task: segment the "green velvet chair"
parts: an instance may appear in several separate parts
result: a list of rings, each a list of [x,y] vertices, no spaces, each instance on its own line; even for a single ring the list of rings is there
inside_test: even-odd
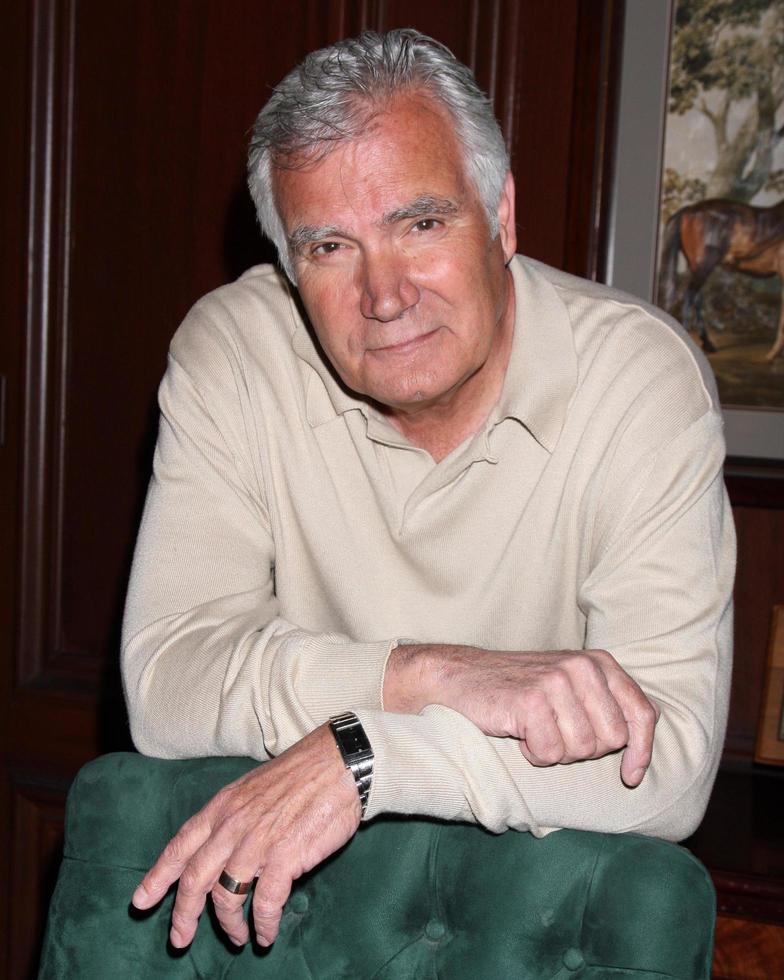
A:
[[[709,978],[716,900],[706,869],[682,847],[639,836],[562,831],[540,840],[513,831],[496,837],[476,827],[415,819],[378,819],[364,826],[343,850],[296,884],[283,916],[280,937],[268,951],[249,945],[239,951],[226,942],[207,913],[189,950],[177,952],[166,945],[172,893],[153,911],[141,915],[128,906],[134,887],[178,826],[222,786],[257,764],[247,759],[208,759],[174,762],[118,753],[98,759],[80,771],[69,796],[64,860],[50,910],[40,973],[41,980],[121,980],[125,978],[280,978],[284,980],[425,980],[512,980],[516,978]]]

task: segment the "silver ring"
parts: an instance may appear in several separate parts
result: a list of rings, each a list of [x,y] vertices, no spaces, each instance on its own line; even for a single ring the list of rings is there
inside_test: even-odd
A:
[[[218,882],[224,889],[233,894],[243,895],[248,893],[255,879],[249,881],[243,882],[236,879],[232,876],[224,869],[221,873]]]

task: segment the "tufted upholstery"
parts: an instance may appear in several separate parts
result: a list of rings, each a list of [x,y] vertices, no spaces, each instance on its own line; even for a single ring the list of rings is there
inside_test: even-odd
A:
[[[222,786],[257,764],[247,759],[208,759],[172,762],[119,753],[99,759],[82,769],[69,795],[64,860],[50,910],[40,980],[120,980],[124,978],[281,978],[285,980],[421,980],[512,980],[516,978],[708,978],[713,939],[714,893],[705,869],[682,847],[638,836],[562,831],[540,840],[513,831],[497,837],[475,827],[422,820],[379,819],[363,827],[347,847],[296,885],[283,918],[281,936],[268,952],[249,945],[238,952],[222,938],[205,915],[191,949],[179,954],[167,948],[166,938],[172,895],[150,914],[131,912],[128,901],[137,882],[177,827]]]

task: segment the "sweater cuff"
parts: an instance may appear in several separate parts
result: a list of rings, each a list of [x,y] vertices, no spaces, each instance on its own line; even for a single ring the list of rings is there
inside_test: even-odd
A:
[[[365,642],[350,641],[340,634],[305,634],[301,631],[296,631],[283,641],[276,665],[282,676],[290,671],[290,678],[280,677],[281,682],[288,679],[293,695],[291,700],[298,700],[314,726],[323,722],[331,716],[354,707],[381,709],[384,674],[388,657],[397,644],[396,640]],[[290,642],[291,650],[284,649]],[[272,677],[273,690],[276,678]]]
[[[459,713],[440,705],[429,705],[417,716],[354,708],[366,731],[375,756],[373,780],[365,820],[384,813],[428,816],[445,820],[478,823],[495,833],[510,829],[539,831],[523,798],[497,750],[498,739],[489,738]]]

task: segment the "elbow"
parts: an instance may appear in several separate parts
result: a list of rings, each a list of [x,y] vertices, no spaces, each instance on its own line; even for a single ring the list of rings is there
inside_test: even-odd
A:
[[[677,795],[668,793],[665,798],[660,798],[660,806],[644,820],[626,828],[627,831],[675,843],[682,841],[694,834],[702,821],[709,801],[712,784],[712,779],[706,784],[695,784],[686,791]]]
[[[133,712],[129,709],[130,734],[135,749],[142,755],[154,758],[171,759],[180,757],[172,744],[152,725],[145,723],[142,714],[138,710]]]
[[[155,758],[168,759],[177,758],[178,754],[171,740],[156,722],[154,712],[148,714],[145,710],[145,702],[143,697],[139,696],[138,691],[131,696],[126,688],[126,701],[131,739],[135,749],[142,755]]]
[[[145,656],[137,638],[126,643],[121,653],[121,670],[123,689],[132,743],[140,754],[155,758],[170,759],[182,757],[170,732],[167,732],[166,719],[170,712],[155,709],[151,692],[153,688],[151,682],[155,657]]]
[[[649,827],[641,828],[641,833],[675,843],[681,842],[694,834],[702,821],[706,810],[710,794],[709,792],[696,798],[687,798],[678,803],[655,819]]]
[[[674,842],[682,841],[695,833],[703,819],[709,802],[721,754],[722,739],[711,739],[703,729],[696,725],[686,746],[681,742],[680,751],[667,751],[661,763],[657,765],[655,760],[646,777],[652,780],[652,789],[658,801],[646,819],[631,829],[642,834]]]

